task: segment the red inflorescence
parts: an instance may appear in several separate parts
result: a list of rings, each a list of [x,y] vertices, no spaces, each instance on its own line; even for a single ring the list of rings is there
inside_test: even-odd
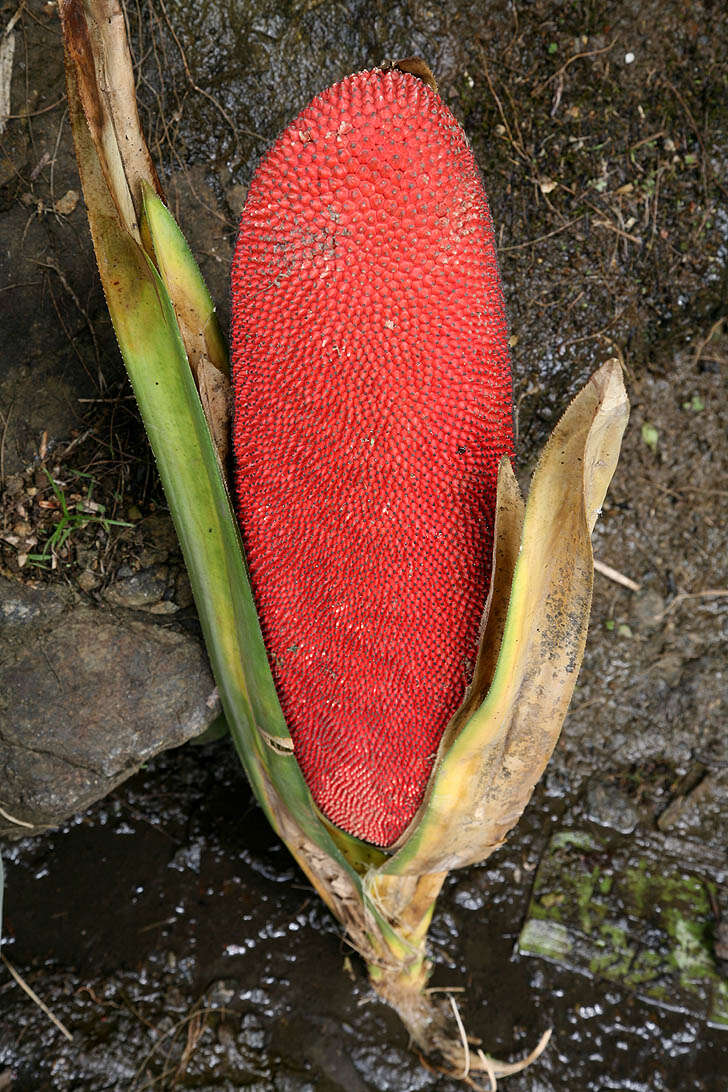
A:
[[[392,844],[410,822],[422,799],[442,732],[462,699],[476,651],[479,625],[488,585],[497,469],[501,456],[512,454],[511,385],[504,308],[496,261],[492,224],[480,175],[463,131],[437,94],[412,74],[376,70],[349,77],[317,97],[284,132],[254,175],[243,213],[233,268],[234,441],[239,514],[261,623],[278,692],[304,776],[318,805],[330,820],[360,838],[384,846]]]

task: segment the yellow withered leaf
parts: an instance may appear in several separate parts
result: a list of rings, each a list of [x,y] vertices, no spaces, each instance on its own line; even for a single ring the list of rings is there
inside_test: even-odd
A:
[[[583,655],[591,603],[593,563],[590,535],[616,465],[629,408],[619,363],[612,359],[602,366],[569,406],[546,445],[533,476],[525,514],[522,538],[509,593],[499,575],[499,565],[505,574],[513,562],[518,526],[518,503],[511,474],[505,469],[500,476],[493,593],[483,634],[479,668],[470,694],[443,739],[423,805],[392,858],[380,869],[386,874],[412,875],[449,870],[484,860],[500,844],[522,813],[558,739]],[[501,646],[489,690],[481,701],[497,646]]]
[[[227,352],[211,298],[182,234],[161,200],[162,191],[140,124],[137,108],[132,62],[124,27],[124,16],[118,0],[95,0],[92,4],[77,0],[61,0],[59,7],[66,51],[67,78],[73,81],[98,164],[122,228],[147,251],[164,280],[223,473],[225,474],[229,447],[230,393]]]
[[[99,164],[123,227],[139,242],[138,214],[141,209],[141,181],[145,181],[161,194],[161,186],[139,123],[132,63],[124,26],[124,15],[118,0],[97,0],[89,5],[80,0],[59,0],[59,11],[64,37],[67,72],[72,70],[78,95],[99,159]]]

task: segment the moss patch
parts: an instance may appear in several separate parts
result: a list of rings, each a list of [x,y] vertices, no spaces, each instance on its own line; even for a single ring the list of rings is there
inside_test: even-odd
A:
[[[714,880],[686,871],[683,863],[667,855],[662,841],[598,838],[588,831],[576,829],[557,832],[551,839],[537,872],[527,919],[519,939],[519,951],[545,958],[586,974],[610,980],[644,998],[669,1008],[693,1012],[714,1026],[728,1028],[728,982],[721,976],[712,948],[713,906],[720,904],[720,893]]]

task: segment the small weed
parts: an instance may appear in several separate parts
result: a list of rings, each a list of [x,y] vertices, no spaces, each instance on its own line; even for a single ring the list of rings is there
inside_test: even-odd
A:
[[[657,450],[659,439],[659,431],[651,422],[646,422],[642,424],[641,435],[642,441],[655,453]]]
[[[92,494],[95,481],[92,476],[81,472],[72,472],[75,477],[88,480],[86,497],[78,501],[69,503],[62,489],[48,470],[43,467],[54,495],[55,506],[60,514],[60,518],[54,527],[41,552],[27,554],[27,562],[37,567],[47,569],[56,567],[59,554],[74,535],[94,524],[98,524],[108,533],[111,526],[129,527],[133,525],[125,521],[113,519],[106,516],[106,506],[93,500]]]

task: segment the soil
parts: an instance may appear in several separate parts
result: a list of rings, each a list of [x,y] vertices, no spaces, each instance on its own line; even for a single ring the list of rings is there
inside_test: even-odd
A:
[[[705,921],[706,960],[724,978],[727,768],[725,657],[728,616],[725,537],[727,498],[728,19],[718,2],[582,2],[381,4],[372,0],[179,4],[128,5],[143,119],[164,184],[226,322],[229,260],[246,187],[260,154],[316,92],[352,71],[415,53],[426,58],[473,144],[490,197],[512,334],[519,475],[524,481],[568,397],[610,355],[623,360],[633,410],[621,461],[595,533],[595,556],[640,585],[636,592],[597,574],[589,643],[575,698],[553,761],[518,827],[488,864],[449,877],[432,928],[433,985],[465,987],[457,997],[466,1025],[496,1057],[522,1055],[550,1025],[555,1038],[538,1064],[502,1084],[515,1092],[603,1090],[725,1092],[728,1087],[728,1034],[681,994],[666,1005],[642,998],[624,977],[523,953],[516,944],[530,909],[534,877],[552,834],[577,824],[615,831],[659,870],[663,835],[676,868],[712,893]],[[421,1067],[395,1017],[371,993],[357,958],[259,813],[225,740],[165,753],[106,799],[55,832],[7,847],[4,954],[72,1034],[72,1043],[7,975],[0,985],[0,1089],[15,1092],[166,1089],[388,1092],[459,1087]],[[99,606],[112,586],[150,568],[140,524],[164,513],[164,501],[123,374],[96,275],[67,125],[59,32],[53,5],[27,0],[16,25],[10,119],[0,140],[0,233],[6,258],[1,273],[0,473],[3,479],[2,574],[37,585],[64,581]],[[52,541],[60,504],[51,478],[79,516],[65,542]],[[17,4],[2,3],[0,23],[6,26]]]

